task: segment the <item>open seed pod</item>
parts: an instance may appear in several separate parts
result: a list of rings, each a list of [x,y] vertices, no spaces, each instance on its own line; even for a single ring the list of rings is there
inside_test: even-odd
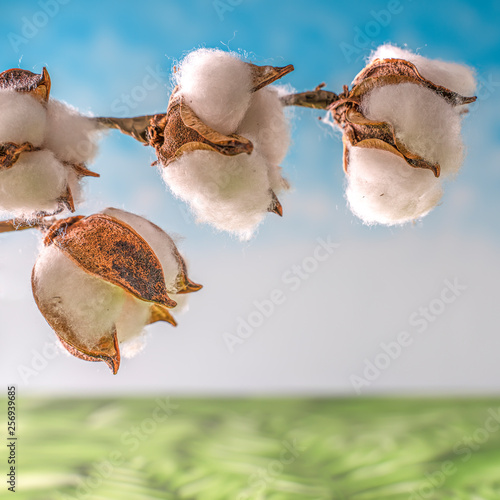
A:
[[[37,260],[32,273],[32,285],[34,298],[42,314],[58,336],[63,346],[74,356],[89,361],[104,361],[116,375],[120,364],[120,343],[130,341],[140,335],[145,325],[158,321],[167,321],[176,327],[176,322],[169,310],[176,308],[183,294],[199,290],[201,286],[189,281],[186,265],[171,238],[157,226],[142,217],[121,210],[109,208],[100,213],[86,217],[78,216],[57,221],[48,229],[44,241],[44,247]]]
[[[292,64],[284,67],[258,66],[242,61],[237,55],[217,50],[200,49],[191,53],[184,59],[175,75],[177,85],[170,99],[166,115],[156,115],[152,120],[147,134],[150,145],[155,148],[164,180],[174,194],[189,203],[199,221],[209,223],[219,229],[235,233],[242,239],[248,239],[268,211],[282,215],[282,207],[276,195],[289,187],[282,175],[279,164],[285,156],[289,143],[288,126],[279,97],[279,89],[267,86],[293,70]]]
[[[47,71],[44,67],[40,75],[21,69],[10,69],[0,74],[0,212],[6,212],[24,220],[35,219],[67,210],[74,211],[76,202],[81,198],[80,179],[85,176],[100,176],[86,168],[85,163],[91,160],[95,153],[98,126],[94,122],[63,103],[50,99],[51,80]]]
[[[471,70],[461,65],[428,60],[400,49],[384,46],[376,52],[369,64],[356,76],[349,91],[348,87],[330,107],[334,124],[342,129],[344,148],[344,167],[348,180],[347,197],[353,212],[367,223],[398,224],[414,220],[425,215],[437,204],[442,194],[440,178],[455,174],[463,163],[464,149],[461,138],[461,122],[466,105],[475,101],[476,97],[465,97],[454,90],[443,86],[441,82],[463,89],[473,90],[473,85],[463,86],[463,80],[474,81]],[[437,79],[433,81],[423,76],[422,72]]]

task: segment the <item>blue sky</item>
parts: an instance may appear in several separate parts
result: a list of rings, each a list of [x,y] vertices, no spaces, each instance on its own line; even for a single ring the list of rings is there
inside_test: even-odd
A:
[[[94,115],[137,115],[164,111],[171,88],[169,75],[173,65],[188,51],[201,46],[235,49],[258,64],[294,64],[296,70],[282,80],[302,92],[324,81],[331,91],[338,91],[357,74],[372,49],[388,41],[434,58],[466,63],[476,69],[479,81],[478,98],[463,126],[468,156],[457,179],[447,184],[442,204],[417,225],[398,228],[366,227],[349,212],[343,194],[342,150],[340,136],[318,120],[322,112],[300,109],[293,111],[291,150],[282,165],[295,190],[283,198],[284,219],[270,214],[252,241],[245,243],[197,224],[184,206],[166,191],[157,172],[148,165],[155,159],[151,150],[113,131],[103,141],[94,168],[102,178],[89,180],[83,214],[111,205],[146,215],[167,230],[185,236],[182,247],[190,262],[194,281],[205,283],[175,334],[155,325],[145,351],[122,367],[119,377],[109,378],[105,367],[59,356],[26,385],[35,390],[70,390],[70,376],[62,380],[60,374],[73,373],[81,389],[91,391],[101,379],[103,390],[139,390],[144,386],[183,391],[288,391],[353,392],[348,378],[363,366],[364,358],[376,355],[380,342],[408,326],[407,317],[441,291],[444,281],[458,276],[469,284],[461,306],[450,310],[429,327],[427,339],[407,353],[407,362],[394,365],[369,388],[430,390],[442,388],[436,381],[440,368],[444,371],[445,390],[495,390],[498,312],[497,259],[500,243],[499,225],[500,101],[500,3],[493,1],[422,2],[403,0],[377,2],[285,1],[270,2],[262,0],[104,2],[71,0],[3,1],[0,23],[1,68],[19,67],[39,72],[46,65],[52,78],[52,95]],[[28,342],[37,351],[54,336],[33,305],[28,278],[38,243],[34,234],[0,236],[0,302],[2,343],[12,339],[11,359],[0,353],[2,378],[19,377],[19,366],[32,363],[32,351],[21,348]],[[329,237],[340,243],[339,256],[328,260],[249,340],[235,359],[220,339],[253,311],[254,300],[262,300],[272,289],[283,285],[282,274],[309,255],[320,238]],[[140,93],[145,78],[154,83],[146,93]],[[462,369],[465,363],[476,375],[470,379]]]

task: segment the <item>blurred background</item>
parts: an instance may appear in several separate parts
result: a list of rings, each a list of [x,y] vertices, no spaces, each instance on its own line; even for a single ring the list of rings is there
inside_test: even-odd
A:
[[[115,130],[108,133],[91,168],[102,176],[86,182],[86,201],[78,212],[85,215],[112,206],[141,214],[182,239],[179,246],[189,263],[191,278],[205,287],[190,297],[190,310],[177,317],[179,327],[158,323],[147,328],[147,345],[135,358],[123,360],[115,377],[104,363],[82,362],[63,351],[32,299],[30,275],[41,242],[36,230],[0,235],[0,380],[3,386],[2,407],[7,408],[5,387],[16,385],[16,485],[19,500],[267,499],[356,500],[477,499],[500,499],[500,414],[499,257],[500,105],[500,4],[495,1],[435,1],[389,0],[367,2],[233,0],[112,2],[93,0],[1,0],[0,57],[2,70],[17,66],[38,73],[45,65],[52,79],[52,96],[95,116],[134,116],[165,111],[172,88],[170,77],[173,66],[194,48],[211,47],[235,51],[255,64],[294,65],[296,70],[281,81],[302,92],[325,82],[327,89],[338,93],[359,72],[373,49],[387,41],[428,57],[468,64],[477,70],[478,98],[464,121],[463,134],[468,156],[457,178],[446,185],[442,203],[421,222],[400,227],[368,227],[350,213],[345,201],[341,135],[319,119],[325,112],[297,108],[291,111],[292,145],[282,166],[293,188],[282,200],[284,218],[269,214],[253,239],[244,243],[196,222],[185,205],[168,192],[154,166],[154,152]],[[2,474],[7,474],[9,448],[3,445]],[[0,498],[9,493],[3,483]]]
[[[86,181],[86,201],[78,213],[89,214],[110,205],[143,215],[183,239],[179,247],[189,261],[191,278],[205,287],[190,297],[190,311],[178,317],[178,328],[162,323],[148,327],[146,348],[133,359],[123,361],[117,377],[102,363],[87,363],[71,357],[56,346],[56,338],[37,309],[31,295],[30,274],[40,243],[36,230],[0,235],[0,379],[7,384],[16,384],[22,394],[137,395],[162,392],[186,395],[294,395],[421,394],[498,394],[500,387],[499,285],[500,125],[497,118],[500,105],[500,3],[493,1],[419,2],[408,0],[364,2],[234,0],[113,2],[65,0],[3,1],[0,22],[1,69],[19,67],[39,73],[45,65],[52,78],[52,96],[96,116],[133,116],[165,111],[171,89],[171,68],[188,52],[201,46],[236,51],[255,64],[294,65],[296,70],[281,81],[300,91],[310,90],[323,81],[328,89],[338,93],[359,71],[372,50],[386,41],[430,57],[467,64],[477,69],[478,98],[464,122],[463,135],[468,154],[460,175],[446,186],[442,203],[421,222],[400,227],[367,227],[351,214],[345,202],[341,136],[319,120],[325,113],[301,108],[292,110],[292,146],[282,166],[293,188],[281,201],[285,216],[268,215],[254,239],[244,243],[196,222],[184,204],[169,193],[151,162],[156,159],[152,150],[113,130],[102,141],[96,161],[89,167],[102,177]],[[321,262],[313,256],[323,241],[331,250]],[[266,308],[274,290],[282,291],[283,301]]]

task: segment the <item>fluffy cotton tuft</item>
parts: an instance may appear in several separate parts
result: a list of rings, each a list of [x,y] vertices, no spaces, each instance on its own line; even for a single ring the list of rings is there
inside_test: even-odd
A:
[[[169,297],[176,302],[176,306],[171,309],[172,312],[179,313],[184,313],[188,311],[189,307],[189,294],[178,294],[172,293],[168,295],[170,296]]]
[[[0,210],[11,213],[18,217],[30,218],[35,213],[39,211],[54,212],[59,206],[58,199],[66,193],[68,182],[68,169],[49,151],[43,150],[34,152],[22,153],[13,167],[0,172]]]
[[[134,337],[123,343],[120,347],[120,356],[126,359],[130,359],[134,357],[138,354],[143,351],[146,345],[146,334],[144,330],[139,336]]]
[[[129,342],[139,338],[143,341],[142,336],[144,328],[149,322],[150,316],[150,303],[140,300],[126,293],[121,313],[115,321],[119,342]]]
[[[29,142],[36,147],[41,146],[44,138],[46,127],[46,111],[44,107],[37,99],[30,95],[7,89],[0,89],[0,143],[11,142],[18,144]]]
[[[376,59],[393,58],[404,59],[414,64],[422,76],[436,84],[443,86],[453,91],[465,96],[471,96],[475,94],[476,84],[474,70],[468,66],[455,63],[438,60],[432,60],[389,44],[378,47],[371,55],[369,61],[370,62]]]
[[[268,167],[264,159],[255,150],[251,155],[243,154],[231,157],[208,151],[195,151],[184,154],[162,170],[163,178],[175,195],[189,203],[200,222],[210,223],[218,229],[237,233],[242,240],[248,240],[265,215],[272,201],[268,173]]]
[[[72,168],[66,169],[67,177],[67,184],[71,192],[75,206],[77,206],[82,203],[83,203],[84,199],[84,182],[81,177],[77,175],[75,171]]]
[[[447,175],[457,173],[462,163],[464,154],[460,131],[461,125],[461,118],[455,111],[454,107],[430,89],[411,83],[405,83],[396,85],[387,85],[374,88],[362,101],[362,114],[371,120],[387,122],[394,126],[397,138],[412,152],[419,155],[432,164],[439,163],[441,167],[441,175]]]
[[[172,239],[162,230],[144,218],[126,211],[113,208],[106,208],[102,213],[118,219],[124,222],[133,228],[149,245],[158,258],[162,266],[167,291],[173,293],[178,292],[177,283],[177,279],[181,269],[175,253],[176,247]]]
[[[284,191],[289,189],[290,185],[287,180],[283,176],[283,171],[281,166],[275,165],[268,165],[268,177],[269,183],[271,188],[275,194],[279,194]]]
[[[34,268],[34,276],[37,286],[38,300],[42,303],[49,303],[55,307],[59,317],[69,325],[83,346],[92,349],[102,337],[110,334],[116,325],[118,341],[125,341],[140,334],[149,318],[149,310],[150,304],[129,295],[123,289],[91,275],[83,270],[54,245],[50,245],[42,250]]]
[[[352,211],[367,224],[379,223],[389,225],[401,224],[423,217],[438,203],[442,195],[441,185],[439,181],[430,170],[410,167],[402,158],[389,152],[369,148],[351,147],[349,151],[348,184],[346,195]]]
[[[237,130],[237,133],[245,137],[252,137],[260,152],[270,164],[277,165],[283,160],[290,145],[290,136],[289,125],[283,110],[283,106],[280,101],[280,97],[281,93],[279,87],[266,87],[254,93],[248,110],[243,120]]]
[[[50,100],[47,104],[47,124],[43,147],[52,150],[57,157],[62,161],[66,161],[74,163],[86,163],[92,161],[97,151],[97,140],[99,137],[99,127],[96,122],[88,117],[82,115],[74,108],[62,102],[54,100]]]
[[[246,112],[250,103],[251,97],[252,78],[250,66],[241,60],[236,54],[212,49],[199,49],[188,54],[182,61],[178,70],[175,75],[175,79],[180,88],[180,93],[200,119],[209,126],[222,134],[229,134],[234,133]]]
[[[28,93],[18,92],[12,89],[0,89],[0,143],[14,143],[19,146],[26,142],[41,150],[34,152],[22,152],[16,162],[0,172],[0,210],[28,220],[38,217],[41,212],[51,213],[62,207],[56,198],[66,195],[68,186],[75,204],[82,200],[81,176],[75,170],[75,165],[84,164],[92,159],[96,152],[99,135],[97,122],[79,114],[77,110],[63,103],[54,100],[44,103]]]

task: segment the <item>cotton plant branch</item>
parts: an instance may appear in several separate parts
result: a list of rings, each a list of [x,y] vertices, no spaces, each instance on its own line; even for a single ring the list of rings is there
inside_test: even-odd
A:
[[[92,118],[102,129],[116,129],[123,133],[132,137],[143,144],[148,144],[147,134],[147,130],[150,125],[153,118],[160,116],[165,116],[165,113],[160,113],[156,115],[145,115],[141,116],[124,118],[108,117],[98,117]]]
[[[289,187],[279,165],[285,155],[289,142],[286,120],[281,110],[288,105],[323,110],[330,116],[329,123],[343,132],[344,169],[349,181],[348,198],[352,211],[367,223],[399,224],[420,218],[436,205],[440,197],[441,185],[420,172],[404,170],[402,160],[413,169],[431,170],[436,178],[457,171],[463,159],[459,120],[476,97],[468,97],[475,87],[473,71],[458,64],[430,60],[386,44],[379,48],[349,86],[344,85],[341,94],[326,90],[324,82],[311,91],[285,94],[272,84],[293,70],[293,66],[259,66],[242,61],[237,54],[201,48],[188,54],[174,73],[177,86],[172,93],[166,113],[125,118],[111,117],[87,118],[49,98],[51,83],[47,70],[38,75],[18,68],[0,73],[0,103],[4,125],[0,124],[0,191],[5,193],[0,200],[0,209],[25,220],[75,210],[81,199],[80,180],[86,176],[99,177],[85,166],[95,152],[94,132],[112,127],[155,149],[163,179],[174,195],[189,203],[198,220],[235,234],[244,239],[251,237],[266,211],[282,215],[283,209],[277,195]],[[399,178],[412,178],[404,190],[408,196],[397,201],[406,213],[382,214],[392,202]],[[361,193],[358,189],[368,177],[373,177],[371,193]],[[382,172],[381,164],[392,164],[391,168]],[[359,165],[371,165],[362,175]],[[427,198],[423,206],[414,203]],[[249,172],[260,172],[251,178]]]
[[[81,178],[100,176],[85,166],[95,155],[100,130],[115,129],[154,149],[158,160],[154,161],[171,193],[189,204],[197,220],[238,236],[242,240],[249,239],[268,212],[284,215],[278,195],[290,188],[280,165],[290,145],[289,123],[284,107],[295,106],[326,111],[327,123],[343,132],[343,165],[347,181],[346,197],[353,213],[367,224],[402,224],[423,217],[438,204],[442,194],[442,178],[453,177],[463,163],[464,149],[461,138],[461,121],[469,103],[474,102],[475,79],[472,69],[457,64],[430,60],[388,44],[377,49],[361,72],[338,94],[324,89],[324,82],[311,91],[295,93],[272,84],[295,69],[291,66],[259,66],[243,61],[238,54],[199,48],[186,56],[173,76],[176,84],[165,112],[128,118],[108,117],[87,118],[68,106],[49,98],[51,81],[45,68],[40,75],[16,68],[0,73],[0,209],[13,219],[0,221],[0,234],[33,228],[44,232],[44,245],[32,273],[32,289],[38,308],[70,354],[87,361],[104,361],[116,374],[122,354],[137,352],[137,341],[145,325],[161,320],[177,325],[170,311],[183,305],[185,294],[202,288],[187,277],[187,266],[169,235],[144,218],[113,208],[86,217],[78,215],[57,219],[53,215],[74,212],[81,198]]]
[[[4,233],[8,232],[24,230],[29,229],[38,229],[43,231],[48,229],[56,220],[54,217],[49,219],[38,219],[31,221],[27,221],[23,219],[15,219],[0,221],[0,233]]]
[[[324,83],[320,83],[314,90],[305,92],[288,94],[281,97],[281,101],[284,106],[294,106],[325,110],[329,109],[330,106],[339,99],[339,95],[331,91],[322,89],[327,85]]]
[[[475,81],[472,69],[457,64],[431,60],[387,44],[379,48],[372,56],[368,64],[354,79],[350,87],[346,84],[339,94],[324,89],[323,83],[311,91],[282,95],[279,99],[282,106],[295,106],[324,110],[330,119],[325,122],[342,131],[344,148],[343,165],[348,182],[346,194],[351,210],[367,224],[395,225],[414,221],[424,216],[437,205],[442,195],[442,179],[453,176],[460,168],[464,157],[464,148],[461,138],[461,120],[467,112],[467,105],[475,101]],[[168,160],[162,160],[164,177],[169,175]],[[151,145],[155,145],[147,131],[139,131],[140,137],[149,139]],[[152,122],[164,123],[166,115],[157,115]],[[165,129],[161,139],[167,141],[169,132]],[[281,203],[278,210],[271,210],[282,215]],[[231,154],[244,153],[242,149]],[[137,134],[137,129],[127,133]],[[148,124],[142,121],[143,128]]]
[[[285,106],[293,106],[324,110],[330,110],[332,105],[349,94],[348,87],[344,86],[343,92],[338,94],[328,90],[322,90],[327,85],[321,82],[314,90],[297,93],[286,94],[280,97],[281,103]],[[105,128],[119,129],[122,133],[132,136],[140,142],[148,144],[147,131],[152,118],[161,119],[165,116],[165,112],[152,115],[145,115],[127,118],[101,117],[93,118]],[[474,102],[476,98],[472,97],[465,100],[464,104],[468,104]],[[464,108],[463,112],[468,112]]]
[[[160,121],[166,116],[166,113],[156,113],[158,114],[123,118],[109,117],[97,117],[93,118],[102,128],[115,129],[134,138],[141,143],[148,144],[147,131],[153,119]],[[281,103],[285,106],[295,106],[326,110],[335,102],[339,99],[339,96],[333,92],[321,89],[326,85],[322,83],[313,90],[304,92],[288,94],[280,97]]]

